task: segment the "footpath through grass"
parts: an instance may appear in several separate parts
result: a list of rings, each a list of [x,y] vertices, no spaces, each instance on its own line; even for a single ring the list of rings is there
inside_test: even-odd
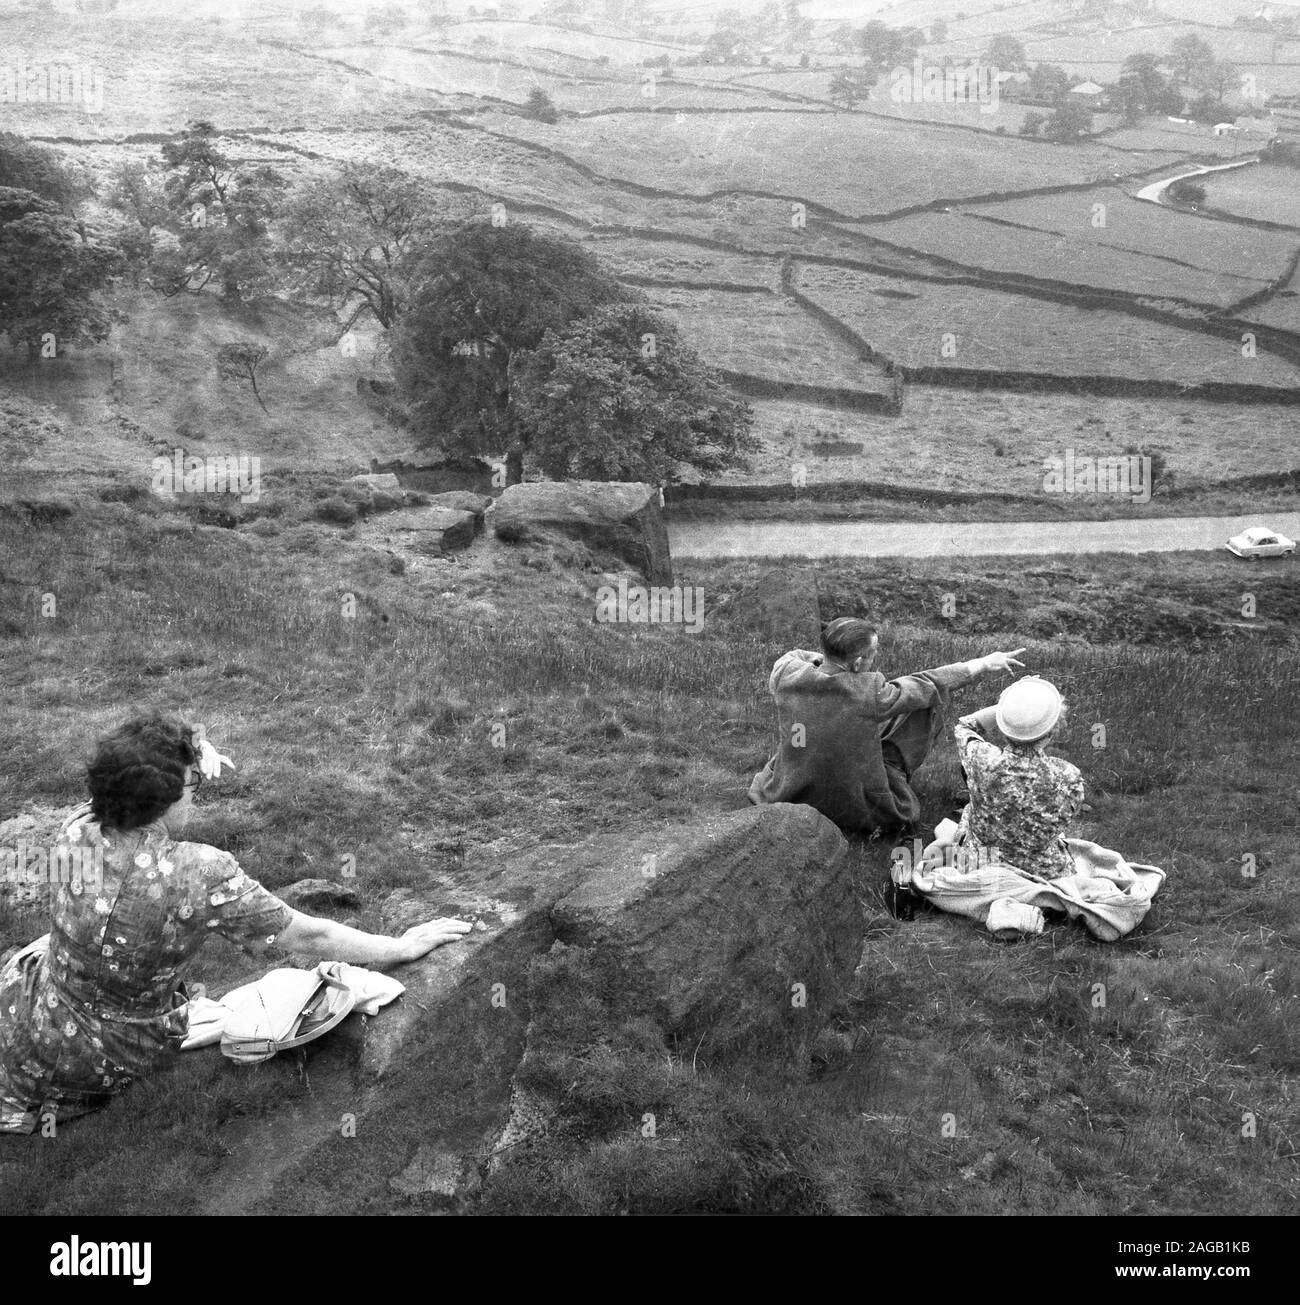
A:
[[[597,1012],[560,1049],[580,1061],[568,1131],[552,1146],[519,1155],[488,1184],[476,1209],[1175,1212],[1283,1212],[1300,1196],[1297,1117],[1300,1000],[1295,641],[1218,626],[1198,635],[1191,597],[1172,592],[1161,636],[1140,645],[1031,637],[1026,663],[1059,683],[1072,706],[1062,748],[1085,772],[1091,806],[1083,833],[1170,873],[1138,934],[1106,947],[1070,927],[1010,946],[953,917],[897,922],[883,908],[887,848],[854,848],[866,926],[855,997],[822,1040],[809,1077],[762,1065],[728,1075],[654,1047],[612,1014]],[[80,800],[82,759],[96,736],[130,712],[161,705],[202,722],[239,769],[203,792],[190,835],[225,847],[272,889],[304,876],[338,877],[344,856],[355,856],[364,928],[390,889],[423,883],[470,845],[512,849],[743,805],[746,785],[775,742],[765,678],[779,649],[707,621],[703,633],[594,624],[596,573],[575,567],[584,557],[481,543],[460,558],[398,564],[345,530],[296,524],[271,537],[195,525],[183,516],[113,503],[53,523],[0,514],[6,616],[0,641],[6,724],[0,735],[0,816]],[[222,1124],[309,1093],[310,1079],[289,1056],[249,1070],[200,1052],[51,1139],[0,1138],[0,1212],[194,1211],[223,1160]],[[895,674],[1014,645],[1019,606],[1006,598],[1014,562],[970,563],[821,568],[826,595],[839,611],[884,609],[884,669]],[[1114,630],[1103,558],[1089,588],[1073,563],[1035,560],[1035,597]],[[929,822],[948,812],[958,790],[955,756],[946,747],[918,776]],[[214,941],[195,975],[217,990],[266,966]],[[45,931],[37,912],[0,906],[0,950]],[[751,574],[732,563],[683,576],[713,599]],[[949,579],[972,618],[958,626],[931,607],[927,587]],[[1122,584],[1138,612],[1162,591],[1130,558]],[[1295,581],[1279,578],[1267,601],[1295,612]],[[985,705],[992,692],[959,694],[958,711]],[[644,1111],[657,1110],[657,1136],[642,1136]]]

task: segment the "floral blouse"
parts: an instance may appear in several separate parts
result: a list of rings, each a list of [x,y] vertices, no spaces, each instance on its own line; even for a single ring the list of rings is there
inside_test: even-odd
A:
[[[1082,807],[1085,793],[1081,772],[1065,759],[1049,756],[1034,747],[1013,744],[1001,748],[985,739],[976,729],[961,723],[954,728],[958,751],[971,796],[960,821],[964,848],[1050,880],[1074,872],[1073,858],[1061,838]]]
[[[208,936],[215,932],[256,952],[270,946],[291,921],[292,909],[244,873],[230,853],[199,843],[174,841],[160,821],[130,832],[102,831],[86,805],[71,813],[60,834],[60,844],[80,854],[79,871],[50,886],[52,932],[12,956],[0,972],[0,1131],[31,1133],[47,1114],[63,1120],[99,1107],[134,1078],[168,1061],[177,1053],[188,1029],[188,1000],[181,982]]]

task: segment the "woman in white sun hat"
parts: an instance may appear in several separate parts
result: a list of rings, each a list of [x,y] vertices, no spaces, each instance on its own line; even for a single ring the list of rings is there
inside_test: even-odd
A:
[[[1004,690],[997,704],[962,718],[954,728],[957,747],[971,796],[959,824],[966,853],[1011,864],[1022,870],[1050,880],[1074,872],[1076,866],[1062,839],[1084,803],[1082,772],[1066,760],[1048,755],[1043,751],[1064,720],[1065,706],[1056,686],[1036,676],[1025,676]],[[1005,746],[989,741],[994,729],[1002,736]]]

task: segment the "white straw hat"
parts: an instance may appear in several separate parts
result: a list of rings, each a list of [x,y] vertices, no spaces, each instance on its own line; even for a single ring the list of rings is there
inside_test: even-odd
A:
[[[1053,684],[1036,676],[1026,676],[1011,685],[1001,694],[996,707],[996,721],[999,729],[1008,739],[1019,742],[1033,742],[1043,737],[1052,730],[1060,716],[1063,704],[1060,693]]]

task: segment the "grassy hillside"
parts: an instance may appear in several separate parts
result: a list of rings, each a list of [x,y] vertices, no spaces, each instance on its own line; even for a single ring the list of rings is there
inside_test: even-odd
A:
[[[1240,600],[1223,580],[1170,586],[1179,559],[1098,561],[1085,577],[1073,563],[901,564],[818,568],[829,612],[872,611],[887,620],[883,664],[896,672],[1028,642],[1028,665],[1060,682],[1072,706],[1062,750],[1085,770],[1091,806],[1082,832],[1169,870],[1169,882],[1136,936],[1105,947],[1068,928],[1010,947],[953,918],[895,922],[883,908],[886,849],[866,846],[853,855],[867,925],[855,996],[820,1047],[808,1080],[756,1069],[743,1083],[688,1065],[630,1066],[625,1085],[644,1069],[665,1109],[655,1143],[639,1139],[642,1101],[632,1089],[611,1108],[628,1128],[600,1134],[594,1149],[545,1151],[505,1167],[478,1209],[776,1209],[765,1158],[780,1151],[784,1208],[866,1211],[1281,1212],[1294,1206],[1299,924],[1290,814],[1297,779],[1288,730],[1296,712],[1294,579],[1263,586],[1257,600],[1273,634],[1262,639],[1212,621]],[[777,649],[709,619],[702,634],[593,625],[594,572],[579,551],[527,553],[484,543],[457,559],[411,559],[404,575],[366,543],[366,526],[340,530],[309,521],[312,481],[288,477],[267,485],[280,534],[195,527],[182,513],[86,501],[65,521],[0,518],[4,554],[25,559],[11,579],[3,663],[10,724],[0,750],[0,812],[76,801],[79,763],[94,736],[134,708],[175,707],[204,722],[239,769],[201,795],[192,835],[227,848],[272,888],[356,857],[365,925],[391,888],[423,882],[467,845],[509,849],[744,804],[744,788],[774,742],[765,678]],[[220,1187],[224,1129],[307,1090],[288,1058],[244,1070],[203,1052],[50,1141],[10,1139],[0,1191],[4,1211],[196,1211]],[[948,811],[958,789],[949,746],[918,777],[929,823]],[[217,942],[196,976],[218,990],[258,966]],[[753,566],[692,568],[710,603],[754,576]],[[21,944],[43,928],[38,915],[8,907],[0,918],[0,943]],[[410,1197],[339,1192],[330,1208],[411,1209]],[[937,614],[941,589],[959,595],[957,625]],[[38,616],[37,592],[59,595],[57,617]],[[989,689],[959,694],[959,711],[984,705]],[[359,595],[357,618],[340,616],[343,592]],[[507,747],[490,746],[492,724],[505,723]],[[730,1148],[733,1125],[752,1143]]]

